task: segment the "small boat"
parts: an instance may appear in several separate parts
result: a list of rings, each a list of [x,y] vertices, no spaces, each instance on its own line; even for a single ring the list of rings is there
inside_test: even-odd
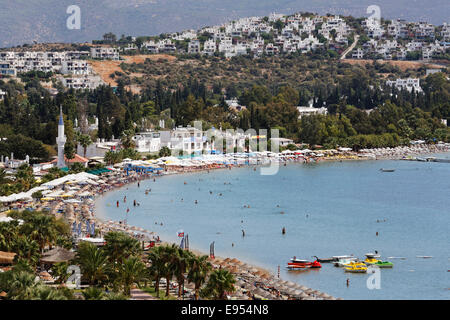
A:
[[[343,266],[346,267],[367,267],[365,263],[357,261],[351,261],[351,262]]]
[[[366,255],[365,253],[366,259],[364,261],[365,264],[374,264],[380,261],[380,260],[376,259],[381,257],[379,256],[381,255],[372,253],[367,253]]]
[[[385,172],[393,172],[396,170],[394,169],[389,169],[381,168],[380,171]]]
[[[290,270],[295,270],[311,268],[321,268],[321,266],[320,262],[316,260],[313,262],[307,261],[309,260],[298,259],[295,257],[290,260],[292,261],[288,263],[287,268]]]
[[[380,268],[393,268],[394,264],[388,261],[379,261],[373,264],[371,264]]]
[[[356,257],[347,255],[345,256],[333,256],[333,257],[335,260],[334,265],[337,267],[342,267],[349,263],[353,261],[357,261],[358,260]]]
[[[328,263],[335,262],[336,260],[336,259],[332,257],[330,258],[326,258],[322,259],[317,257],[318,256],[312,256],[316,258],[316,262],[317,261],[321,263]]]
[[[355,266],[349,266],[344,268],[345,270],[345,272],[354,273],[366,273],[367,271],[367,267],[365,266],[359,266],[353,265]]]

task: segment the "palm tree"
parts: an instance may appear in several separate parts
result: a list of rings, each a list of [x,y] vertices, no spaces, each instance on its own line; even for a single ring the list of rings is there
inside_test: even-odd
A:
[[[147,271],[144,263],[137,257],[130,257],[123,261],[123,264],[120,265],[119,272],[119,280],[122,284],[124,289],[124,294],[129,297],[130,294],[131,287],[134,283],[139,284],[139,282],[147,277]]]
[[[127,296],[121,293],[119,293],[111,292],[103,297],[102,300],[127,300],[128,298]]]
[[[11,222],[0,222],[0,250],[3,251],[11,251],[13,247],[15,238],[17,237],[18,231],[18,223],[17,221],[13,221]]]
[[[134,255],[139,255],[141,252],[141,247],[139,241],[133,238],[122,232],[108,232],[104,237],[106,244],[103,248],[110,258],[111,262],[115,265],[118,263],[122,263],[124,259]]]
[[[207,297],[211,297],[214,299],[222,300],[226,300],[226,296],[225,292],[234,292],[235,290],[234,284],[235,282],[234,276],[226,269],[217,269],[212,272],[206,285],[202,292],[202,296]]]
[[[85,300],[102,300],[105,296],[105,295],[104,291],[96,287],[89,287],[82,292],[82,294]]]
[[[205,283],[208,272],[212,269],[212,265],[208,260],[208,256],[204,255],[199,257],[195,256],[190,259],[189,264],[188,281],[193,282],[195,287],[195,300],[198,300],[200,287]]]
[[[122,156],[120,152],[108,151],[107,151],[104,156],[104,161],[108,164],[114,164],[119,162],[122,161]]]
[[[69,300],[62,293],[55,289],[44,285],[39,285],[34,288],[32,292],[32,296],[31,300]]]
[[[133,137],[135,133],[134,130],[130,129],[126,130],[124,130],[121,137],[121,143],[124,149],[133,148],[135,147],[135,144],[133,140]]]
[[[85,242],[79,243],[77,254],[77,260],[80,265],[83,277],[92,285],[95,285],[102,281],[106,280],[109,270],[110,272],[110,267],[108,263],[108,257],[104,251],[99,249],[95,245]]]
[[[182,293],[182,289],[184,285],[185,278],[184,274],[186,273],[189,262],[193,255],[192,253],[181,248],[177,248],[176,253],[175,251],[174,268],[174,273],[177,279],[178,285],[178,298],[181,298]]]
[[[177,245],[173,244],[171,246],[167,245],[163,247],[161,256],[164,263],[163,273],[166,280],[166,292],[165,297],[169,296],[170,282],[173,276],[176,269],[176,254],[178,247]]]
[[[29,217],[28,221],[22,225],[21,231],[25,234],[29,235],[32,239],[37,241],[39,245],[40,251],[42,253],[46,245],[51,243],[56,240],[57,236],[57,231],[55,225],[55,217],[45,214],[36,214]]]
[[[92,144],[91,136],[83,134],[81,136],[80,134],[77,138],[78,143],[83,147],[83,156],[86,157],[87,147]]]
[[[0,184],[2,184],[6,182],[7,181],[9,180],[6,179],[7,173],[4,168],[0,168]]]
[[[155,289],[156,295],[159,299],[159,286],[160,280],[163,276],[165,271],[165,262],[163,259],[163,252],[164,248],[163,246],[159,246],[157,247],[153,247],[150,251],[148,255],[148,258],[151,263],[151,265],[149,268],[149,272],[153,277],[155,280]]]
[[[21,235],[16,238],[14,243],[13,250],[16,254],[16,262],[20,260],[24,260],[25,261],[32,266],[36,266],[38,264],[41,254],[40,248],[38,242],[24,235]]]
[[[9,299],[18,300],[27,300],[32,298],[33,294],[33,289],[37,286],[38,282],[35,281],[35,275],[31,273],[21,271],[21,272],[12,272],[12,278],[10,282],[9,290],[7,294]]]
[[[61,284],[66,282],[69,276],[68,272],[67,274],[68,264],[65,262],[60,262],[62,263],[57,263],[53,265],[51,269],[53,273],[52,274],[54,278],[56,278],[58,279],[54,282]]]

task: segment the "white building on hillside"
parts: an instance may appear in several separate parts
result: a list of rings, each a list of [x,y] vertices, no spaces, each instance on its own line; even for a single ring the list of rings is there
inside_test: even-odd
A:
[[[406,79],[397,79],[392,81],[390,80],[386,81],[386,84],[390,86],[394,86],[399,90],[405,89],[409,92],[411,92],[414,88],[415,92],[421,92],[423,91],[421,87],[420,86],[420,80],[416,78],[408,78]]]
[[[92,48],[91,49],[91,57],[95,59],[114,60],[119,60],[119,53],[117,48],[105,47],[94,47]]]

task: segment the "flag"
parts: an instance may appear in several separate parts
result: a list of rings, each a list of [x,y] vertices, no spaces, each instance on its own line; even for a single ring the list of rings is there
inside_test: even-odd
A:
[[[180,237],[184,237],[184,232],[185,231],[181,230],[179,232],[178,230],[177,236]]]
[[[92,223],[91,228],[91,235],[94,236],[95,234],[95,223],[96,222]]]

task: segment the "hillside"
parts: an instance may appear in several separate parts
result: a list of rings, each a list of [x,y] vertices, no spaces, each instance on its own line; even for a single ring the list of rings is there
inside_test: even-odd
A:
[[[358,16],[367,16],[366,9],[373,1],[364,0],[360,1],[352,0],[334,1],[318,0],[314,1],[300,0],[282,0],[278,1],[264,0],[235,1],[231,0],[172,0],[168,1],[156,0],[130,0],[125,2],[121,0],[2,0],[0,14],[0,47],[7,47],[36,42],[83,42],[101,38],[104,33],[111,31],[119,35],[151,35],[217,24],[241,17],[257,15],[264,16],[272,12],[291,13],[298,11],[308,11],[323,14],[327,13]],[[382,17],[390,19],[395,18],[401,18],[414,21],[425,20],[435,24],[441,24],[448,19],[449,3],[445,0],[435,0],[426,2],[401,0],[397,1],[380,0],[376,2],[381,8]],[[69,5],[78,5],[81,9],[82,30],[67,30],[66,25],[67,14],[66,10]]]

